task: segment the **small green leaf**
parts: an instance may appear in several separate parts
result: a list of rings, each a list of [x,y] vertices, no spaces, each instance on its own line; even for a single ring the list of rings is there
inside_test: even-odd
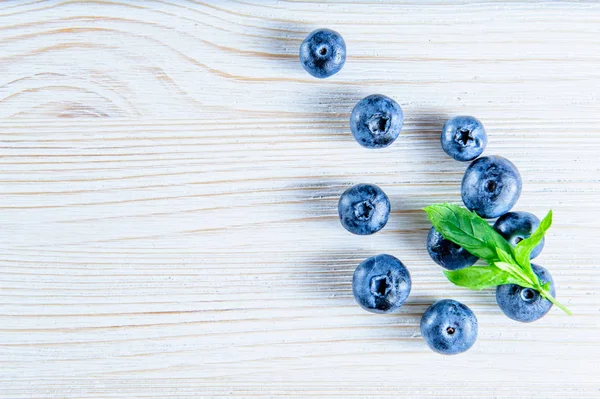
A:
[[[500,248],[498,248],[496,249],[498,256],[499,260],[503,262],[508,263],[510,264],[515,262],[515,261],[511,255],[504,250]]]
[[[487,261],[490,263],[498,259],[497,248],[500,248],[506,252],[512,254],[513,249],[507,241],[498,233],[483,219],[476,214],[456,205],[449,204],[445,203],[432,205],[425,208],[429,218],[436,230],[445,238],[459,245],[472,254]]]
[[[506,271],[515,277],[520,279],[529,283],[529,287],[536,287],[539,282],[537,275],[536,276],[529,264],[528,268],[522,266],[517,263],[512,255],[507,253],[503,249],[497,248],[498,255],[501,262],[494,262],[494,265]]]
[[[495,266],[473,266],[462,269],[451,271],[443,271],[446,276],[453,284],[475,290],[480,290],[486,288],[494,287],[499,285],[513,283],[518,283],[518,281],[509,273]]]
[[[529,260],[531,253],[535,248],[542,240],[545,234],[550,227],[552,223],[552,211],[550,210],[544,219],[540,223],[538,227],[531,235],[531,236],[519,242],[515,248],[515,258],[520,265],[530,264]]]
[[[531,253],[542,240],[545,234],[552,224],[552,211],[550,210],[544,219],[540,223],[537,229],[533,232],[531,236],[518,243],[514,251],[515,255],[515,259],[520,266],[522,268],[532,281],[539,281],[538,277],[533,270],[531,266],[530,257]]]
[[[494,266],[510,274],[515,280],[520,285],[524,287],[535,288],[539,287],[539,280],[537,274],[533,279],[519,266],[514,263],[498,262],[494,262]]]
[[[500,269],[512,275],[518,275],[518,271],[515,271],[515,267],[512,263],[502,262],[494,262],[493,265],[499,269]]]
[[[516,261],[519,265],[532,280],[533,281],[538,281],[539,279],[538,277],[533,270],[531,264],[529,257],[529,255],[527,255],[527,256],[521,259],[521,261]],[[516,254],[515,257],[516,259]]]

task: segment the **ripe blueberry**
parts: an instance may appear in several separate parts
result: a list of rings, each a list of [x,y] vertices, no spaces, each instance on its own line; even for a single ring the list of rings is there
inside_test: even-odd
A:
[[[393,256],[385,254],[381,254],[367,259],[359,264],[354,273],[352,286],[355,299],[360,306],[368,311],[376,313],[389,313],[395,311],[402,305],[409,295],[411,288],[411,278],[409,272],[402,262]]]
[[[478,332],[478,323],[476,317],[469,307],[457,301],[449,299],[445,299],[437,302],[430,306],[423,315],[421,319],[420,326],[421,333],[428,346],[434,351],[439,353],[448,355],[457,354],[466,351],[473,345],[476,340]]]
[[[506,316],[514,320],[522,322],[532,322],[539,319],[548,313],[553,304],[550,301],[542,297],[538,291],[533,289],[524,287],[514,284],[497,285],[496,292],[496,299],[500,308]],[[532,269],[539,278],[542,284],[549,283],[550,287],[549,291],[553,297],[556,297],[554,283],[551,274],[544,268],[538,265],[532,264]]]
[[[517,201],[520,195],[522,187],[522,181],[518,169],[508,160],[499,156],[488,156],[479,158],[472,162],[465,172],[462,182],[461,189],[461,193],[463,202],[468,209],[473,211],[483,218],[492,218],[500,216],[509,211]]]
[[[350,232],[359,235],[367,235],[372,234],[382,229],[386,224],[388,220],[391,208],[389,198],[378,186],[370,184],[358,184],[346,190],[341,196],[338,203],[338,212],[342,225]]]
[[[439,265],[450,270],[458,270],[472,265],[477,262],[478,258],[467,251],[465,249],[449,240],[445,239],[433,226],[429,232],[427,239],[427,247],[430,257]]]
[[[362,146],[368,148],[381,148],[389,146],[398,136],[403,124],[403,113],[399,104],[391,98],[378,94],[374,94],[364,98],[356,104],[351,114],[350,121],[350,125],[351,131],[356,141]]]
[[[301,64],[308,73],[317,78],[326,78],[333,75],[341,70],[344,65],[346,58],[346,45],[341,35],[333,30],[327,29],[317,29],[308,35],[301,45],[299,53]]]
[[[448,120],[443,127],[441,137],[441,145],[444,151],[450,156],[456,160],[461,161],[469,161],[478,157],[484,150],[487,144],[487,135],[481,122],[477,119],[471,116],[457,116]]]

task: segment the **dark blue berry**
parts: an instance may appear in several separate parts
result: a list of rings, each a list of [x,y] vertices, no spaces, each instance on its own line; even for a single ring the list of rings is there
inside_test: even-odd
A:
[[[530,237],[533,232],[538,228],[540,221],[536,216],[528,212],[518,211],[520,212],[509,212],[498,218],[494,225],[494,229],[508,241],[511,245],[516,246],[521,241]],[[530,258],[533,259],[539,255],[544,247],[545,240],[543,237],[542,240],[534,249],[531,253]]]
[[[443,127],[441,137],[441,145],[444,151],[450,156],[456,160],[461,161],[469,161],[474,159],[481,155],[487,144],[487,135],[481,122],[477,119],[471,116],[457,116],[448,120]]]
[[[385,254],[381,254],[367,259],[358,265],[354,273],[352,286],[354,296],[358,304],[366,310],[376,313],[389,313],[399,309],[409,295],[411,288],[411,278],[409,272],[402,262],[393,256]]]
[[[377,94],[366,97],[358,102],[351,113],[350,122],[351,131],[356,141],[365,148],[382,148],[390,145],[398,136],[403,124],[403,113],[399,104],[392,99],[383,95]]]
[[[461,193],[463,202],[468,209],[473,211],[483,218],[494,218],[502,215],[510,210],[517,201],[520,195],[522,187],[522,182],[520,174],[515,165],[503,157],[497,156],[482,157],[472,162],[465,172],[462,182]]]
[[[445,239],[433,226],[429,232],[427,239],[427,247],[430,257],[439,265],[450,270],[458,270],[472,265],[477,262],[478,258],[467,251],[465,249],[449,240]]]
[[[443,354],[449,355],[461,353],[472,347],[476,340],[478,332],[478,323],[474,314],[469,307],[459,302],[449,299],[445,299],[437,302],[429,307],[423,315],[421,319],[420,326],[421,333],[428,346],[434,351]]]
[[[515,284],[497,285],[496,292],[496,299],[500,308],[507,317],[520,322],[532,322],[539,319],[548,313],[553,304],[550,301],[542,297],[538,291],[531,288],[522,287]],[[556,297],[554,283],[551,275],[547,270],[540,266],[532,264],[532,269],[539,278],[542,284],[549,283],[550,285],[549,291],[553,297]]]
[[[301,64],[308,73],[317,78],[326,78],[333,75],[341,70],[345,63],[346,57],[346,45],[341,35],[333,30],[327,29],[317,29],[308,35],[301,45],[299,53]]]
[[[367,235],[372,234],[382,229],[386,224],[388,220],[391,208],[389,198],[378,186],[370,184],[358,184],[345,191],[341,196],[338,205],[338,213],[342,224],[349,232],[360,235]]]

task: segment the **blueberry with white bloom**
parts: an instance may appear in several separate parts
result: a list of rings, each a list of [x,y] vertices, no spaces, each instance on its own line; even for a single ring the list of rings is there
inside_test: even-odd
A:
[[[326,78],[331,76],[340,71],[345,64],[346,56],[346,45],[341,35],[333,30],[327,29],[317,29],[308,35],[300,46],[299,55],[301,63],[304,68],[308,73],[317,78]]]
[[[379,94],[374,94],[364,98],[357,103],[352,112],[350,118],[350,129],[355,139],[361,146],[373,149],[386,147],[393,143],[399,135],[404,119],[403,112],[399,104],[389,97]]]
[[[443,127],[441,137],[441,145],[444,151],[450,156],[456,160],[461,161],[470,161],[482,154],[487,144],[487,135],[481,122],[477,119],[471,116],[457,116],[448,120]]]
[[[401,261],[393,256],[386,254],[381,254],[367,259],[360,264],[356,269],[354,273],[352,286],[355,299],[360,306],[366,310],[376,313],[389,313],[394,311],[401,307],[409,295],[411,288],[411,278],[408,270]]]

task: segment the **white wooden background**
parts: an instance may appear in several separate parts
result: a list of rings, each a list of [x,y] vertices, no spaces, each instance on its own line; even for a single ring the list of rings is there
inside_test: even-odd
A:
[[[169,398],[235,396],[449,398],[600,398],[600,275],[598,257],[600,208],[600,2],[383,1],[348,2],[216,1],[195,2],[7,1],[0,6],[0,398]],[[436,201],[460,202],[459,184],[466,165],[447,158],[439,146],[439,132],[446,117],[468,113],[483,120],[491,140],[486,153],[507,156],[521,169],[525,187],[517,208],[541,215],[553,208],[556,219],[539,262],[553,272],[560,299],[575,312],[571,318],[554,309],[543,319],[527,326],[508,320],[496,306],[493,291],[473,292],[451,286],[428,256],[424,244],[429,225],[421,208]],[[414,285],[408,303],[395,315],[373,315],[359,309],[351,295],[351,276],[358,262],[383,251],[399,257],[410,269]],[[445,358],[428,350],[417,329],[421,313],[435,300],[448,297],[462,301],[474,309],[480,322],[479,339],[471,351],[459,356]],[[370,151],[357,146],[349,132],[348,117],[355,102],[373,92],[395,97],[406,113],[404,133],[387,149]],[[346,187],[359,182],[377,183],[391,196],[393,212],[385,230],[371,237],[352,236],[340,226],[336,212],[337,198]],[[317,26],[337,29],[346,39],[349,59],[341,72],[328,80],[313,79],[300,66],[296,52],[303,38]]]

